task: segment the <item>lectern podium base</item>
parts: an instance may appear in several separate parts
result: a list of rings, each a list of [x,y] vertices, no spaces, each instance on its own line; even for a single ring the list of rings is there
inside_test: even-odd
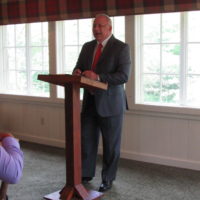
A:
[[[74,199],[81,200],[99,200],[104,194],[96,191],[87,191],[81,183],[81,135],[80,112],[80,88],[95,89],[101,89],[106,90],[108,86],[104,83],[97,81],[92,80],[85,77],[81,76],[63,74],[59,74],[49,75],[38,75],[38,79],[43,81],[57,85],[64,86],[65,88],[65,123],[65,127],[66,159],[66,164],[67,168],[66,173],[66,177],[67,183],[62,190],[53,193],[45,196],[44,199],[51,200],[70,200]]]
[[[87,197],[83,198],[79,197],[73,197],[73,196],[70,198],[71,197],[66,197],[66,200],[70,199],[76,200],[100,200],[100,199],[103,195],[104,194],[96,191],[90,190],[89,192],[88,190],[88,194]],[[60,191],[59,191],[52,193],[45,196],[44,195],[44,199],[49,200],[60,200]]]
[[[60,198],[60,191],[58,191],[53,193],[52,193],[45,196],[44,195],[44,199],[51,200],[60,200],[59,196]]]

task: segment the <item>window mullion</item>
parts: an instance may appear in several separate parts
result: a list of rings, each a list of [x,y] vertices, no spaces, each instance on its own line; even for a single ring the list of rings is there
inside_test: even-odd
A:
[[[3,64],[2,66],[4,67],[2,68],[3,80],[2,78],[4,85],[3,92],[8,91],[8,64],[7,60],[8,61],[7,57],[8,57],[7,51],[4,49],[8,48],[6,46],[6,38],[7,40],[6,35],[8,35],[4,32],[6,32],[6,27],[4,27],[6,26],[2,27],[2,52],[3,60],[2,58]]]
[[[56,51],[59,49],[54,47],[56,47],[56,23],[54,22],[48,22],[48,38],[49,54],[49,70],[50,74],[56,74],[56,68],[57,64]],[[55,99],[56,99],[57,87],[54,85],[50,84],[50,98]],[[59,57],[58,60],[61,60]],[[59,38],[61,38],[60,36]]]
[[[3,70],[4,72],[3,67],[4,69],[3,65],[4,67],[3,62],[4,59],[2,58],[4,58],[3,53],[3,40],[4,42],[3,37],[3,28],[4,27],[0,26],[0,39],[2,42],[0,42],[0,59],[1,57],[0,62],[0,67],[1,65],[0,70],[0,90],[2,93],[3,89],[4,87],[5,89],[5,82],[4,77],[6,76],[3,76]]]
[[[139,48],[135,48],[141,50],[136,52],[138,52],[137,58],[141,57],[141,59],[137,59],[138,64],[137,62],[136,66],[142,66],[139,68],[137,68],[137,74],[140,76],[136,76],[141,80],[135,79],[137,80],[136,83],[136,91],[138,95],[136,96],[140,97],[140,98],[139,102],[140,101],[144,102],[143,89],[144,91],[143,82],[143,77],[144,73],[143,68],[144,67],[143,62],[144,59],[143,58],[144,47],[143,32],[143,25],[142,27],[143,21],[143,16],[139,16],[141,17],[138,17],[139,23],[137,23],[137,30],[139,30],[139,32],[138,32],[136,41],[138,41]]]
[[[163,65],[162,67],[163,61],[162,63],[163,53],[163,36],[162,32],[163,28],[163,14],[160,14],[160,70],[159,74],[160,82],[160,93],[159,102],[162,103],[162,83],[163,85],[162,79],[163,81],[162,76],[162,69]]]
[[[186,12],[182,13],[181,14],[181,48],[180,65],[180,105],[186,105],[187,81],[187,47],[187,29],[188,25],[187,14]]]
[[[31,33],[30,28],[31,26],[28,24],[26,24],[25,27],[25,31],[26,37],[25,35],[26,40],[25,38],[26,42],[25,44],[26,54],[26,70],[27,86],[27,92],[29,96],[31,93],[31,62],[30,64],[31,58],[31,42],[30,37],[31,39],[30,31]]]
[[[57,65],[56,72],[59,73],[63,72],[64,60],[63,51],[64,53],[64,45],[65,43],[63,35],[64,35],[63,30],[64,32],[64,22],[56,22],[56,47],[57,45],[56,52],[56,56],[57,60],[56,58]],[[50,41],[50,36],[49,39]]]
[[[41,22],[41,24],[40,24],[41,28],[41,44],[42,48],[41,46],[42,50],[42,71],[46,70],[44,68],[44,52],[45,46],[43,38],[44,30],[43,31],[44,27]]]
[[[57,73],[64,73],[65,59],[65,39],[64,34],[65,36],[65,30],[64,25],[65,27],[65,22],[63,21],[59,21],[61,22],[56,22],[56,45],[54,46],[58,47],[56,49],[56,65],[54,66],[57,66],[55,70],[56,70]],[[64,91],[62,87],[60,86],[56,86],[56,97],[52,96],[52,98],[55,98],[64,95]],[[50,36],[49,39],[50,41]]]
[[[80,29],[80,23],[78,19],[77,22],[77,50],[79,53],[80,43],[80,37],[79,33]]]
[[[14,46],[15,52],[14,50],[15,56],[15,63],[14,61],[15,65],[14,63],[15,67],[14,65],[15,69],[14,67],[15,77],[15,84],[18,90],[18,78],[17,76],[18,72],[17,74],[18,71],[16,66],[17,60],[16,61],[17,55],[16,56],[17,49],[16,34],[16,27],[15,25],[14,32]]]
[[[62,59],[61,67],[61,71],[60,72],[64,73],[65,69],[66,61],[65,62],[66,58],[65,60],[66,51],[65,44],[66,44],[65,37],[66,33],[65,35],[65,30],[64,23],[62,23],[61,26],[62,30],[61,28],[61,34],[60,32],[61,36],[60,34],[61,41],[60,39],[61,44],[60,44],[62,48],[62,55],[61,53],[62,58],[61,61]]]

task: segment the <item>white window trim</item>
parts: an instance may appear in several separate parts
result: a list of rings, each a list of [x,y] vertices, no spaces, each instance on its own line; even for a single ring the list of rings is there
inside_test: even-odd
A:
[[[3,70],[4,69],[0,68],[0,84],[2,85],[4,80],[2,79],[4,78],[3,74]],[[3,44],[1,42],[0,44],[0,55],[2,55],[3,48]],[[0,41],[2,41],[3,35],[2,36],[2,31],[0,31]],[[4,60],[0,59],[0,65],[3,66],[3,61]],[[1,29],[2,29],[1,25],[0,28]]]
[[[137,51],[137,46],[135,46],[136,37],[135,32],[135,27],[139,26],[136,20],[134,19],[138,16],[126,16],[126,41],[130,46],[131,48],[132,66],[131,76],[126,86],[126,90],[129,108],[129,110],[125,113],[129,114],[133,114],[142,115],[148,116],[148,115],[157,117],[159,116],[176,118],[187,119],[193,119],[200,120],[200,109],[198,108],[191,108],[183,106],[172,106],[158,105],[142,104],[136,103],[135,99],[135,95],[136,91],[140,90],[140,89],[137,84],[137,80],[136,69],[135,69],[138,64],[135,58],[140,52]],[[185,34],[187,33],[183,33],[181,34]]]
[[[126,42],[130,45],[131,51],[132,62],[130,79],[126,85],[126,90],[128,101],[129,109],[125,114],[149,115],[154,116],[162,116],[178,118],[189,119],[200,119],[200,109],[196,108],[177,107],[167,106],[148,105],[138,104],[135,103],[135,92],[136,80],[137,78],[135,72],[135,66],[137,66],[137,63],[135,63],[135,53],[137,53],[137,47],[135,47],[135,36],[134,32],[135,28],[134,24],[134,20],[136,16],[126,16],[125,19],[126,38]],[[0,94],[0,101],[13,102],[17,103],[18,102],[22,102],[32,104],[37,104],[46,105],[46,104],[54,106],[63,106],[64,100],[57,97],[56,90],[56,86],[51,84],[50,87],[50,97],[37,97],[18,95]],[[57,73],[56,68],[57,63],[56,62],[56,54],[58,53],[55,48],[52,48],[52,46],[55,47],[56,41],[56,22],[49,22],[49,61],[50,73],[53,74]],[[0,52],[2,49],[0,46]],[[0,64],[2,61],[0,59]],[[3,80],[1,78],[0,82]]]
[[[32,104],[45,104],[47,103],[51,105],[57,105],[61,104],[61,106],[64,102],[64,100],[62,99],[58,99],[56,96],[56,86],[51,84],[50,85],[50,96],[48,97],[30,96],[26,95],[10,94],[0,94],[0,101],[13,102],[15,103],[20,102],[26,102]],[[54,48],[56,43],[56,35],[55,22],[50,22],[48,23],[49,31],[49,73],[52,74],[56,74],[56,49]],[[0,71],[1,73],[0,78],[0,83],[3,81],[2,72]],[[0,38],[2,38],[3,37],[1,33],[3,32],[0,32]],[[0,60],[0,64],[2,64],[4,60]],[[0,46],[0,51],[2,51],[2,46]],[[27,31],[26,34],[29,34]]]

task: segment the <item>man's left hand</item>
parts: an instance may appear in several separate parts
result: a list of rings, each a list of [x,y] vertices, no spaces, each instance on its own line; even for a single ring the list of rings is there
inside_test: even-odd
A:
[[[82,75],[93,80],[97,80],[96,81],[98,80],[98,75],[94,72],[90,70],[87,70],[83,72]]]

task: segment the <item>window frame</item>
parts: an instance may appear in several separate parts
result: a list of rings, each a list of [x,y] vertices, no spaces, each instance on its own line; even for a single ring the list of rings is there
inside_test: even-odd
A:
[[[131,75],[129,80],[126,86],[126,91],[129,110],[126,111],[126,114],[130,115],[134,114],[139,115],[147,115],[158,117],[169,117],[187,119],[200,119],[200,109],[195,108],[181,107],[165,106],[151,105],[147,105],[135,103],[135,94],[138,89],[136,86],[136,80],[137,76],[136,75],[135,68],[137,65],[135,57],[135,53],[137,52],[137,46],[135,46],[135,36],[136,38],[135,29],[137,25],[136,19],[135,21],[136,16],[132,15],[128,16],[125,16],[125,41],[130,45],[132,62],[131,67]],[[50,97],[38,97],[18,95],[6,94],[0,94],[0,101],[15,102],[13,103],[20,102],[43,105],[55,106],[59,106],[63,107],[64,103],[64,99],[57,98],[57,93],[56,86],[51,84],[50,87]],[[48,22],[49,30],[49,73],[53,74],[57,73],[56,67],[57,63],[56,50],[54,47],[56,47],[56,22],[52,21],[53,22]],[[0,32],[0,39],[2,36]],[[0,64],[2,61],[0,59]],[[0,50],[1,52],[1,47]],[[2,78],[0,81],[1,82]]]
[[[138,103],[136,100],[137,96],[136,94],[140,88],[138,86],[138,77],[136,71],[136,67],[141,64],[140,63],[136,58],[141,52],[137,51],[138,49],[138,43],[135,42],[140,35],[138,37],[136,30],[137,29],[141,27],[138,23],[137,18],[138,16],[134,15],[136,16],[128,16],[126,17],[127,23],[126,31],[128,32],[126,39],[126,41],[130,44],[131,48],[132,62],[132,70],[131,77],[127,85],[127,94],[129,109],[127,112],[129,114],[147,115],[158,117],[168,117],[186,119],[200,119],[200,108],[196,107],[183,106],[164,105],[146,104]],[[185,17],[181,16],[182,19],[181,26],[184,26],[184,23],[188,23]],[[186,54],[186,49],[182,49],[182,54]],[[188,32],[182,32],[181,34],[185,36]],[[182,59],[180,65],[182,65],[182,62],[186,62]],[[131,37],[133,38],[135,39],[131,39]],[[185,71],[185,67],[184,65],[184,69]]]
[[[47,98],[51,95],[50,94],[46,96],[40,96],[40,94],[31,93],[31,73],[36,73],[45,69],[43,67],[42,65],[42,69],[37,69],[31,68],[30,57],[31,59],[31,48],[35,48],[38,47],[42,49],[42,57],[43,59],[44,57],[45,53],[45,49],[46,47],[49,52],[49,42],[45,43],[45,45],[42,41],[41,45],[31,45],[30,34],[31,24],[23,24],[24,26],[24,32],[25,36],[24,45],[20,46],[16,45],[16,43],[12,46],[7,46],[5,43],[5,31],[3,30],[4,26],[0,26],[0,40],[1,38],[0,52],[2,56],[1,62],[0,63],[2,67],[1,68],[1,77],[0,75],[1,80],[0,83],[4,86],[3,82],[6,82],[5,87],[0,94],[1,95],[10,96],[14,97],[12,96],[26,97],[31,98],[29,97],[37,98],[35,97],[44,98],[42,97]],[[9,78],[7,74],[13,71],[14,73],[21,72],[25,72],[26,80],[27,84],[26,85],[27,90],[25,91],[26,93],[24,94],[17,91],[17,93],[12,93],[12,89],[9,93],[4,93],[4,90],[6,91],[6,89],[8,86],[7,78]],[[23,48],[25,51],[26,58],[25,61],[25,68],[23,69],[17,69],[16,66],[12,69],[5,69],[5,67],[7,67],[6,61],[6,57],[5,53],[4,48],[9,49],[9,48],[14,49],[15,53],[16,53],[18,49]],[[40,23],[42,34],[43,34],[44,29],[42,28],[44,28]],[[15,56],[15,63],[16,61],[16,54]],[[42,62],[46,61],[44,59],[42,61]],[[49,73],[49,67],[47,70],[48,70]],[[16,34],[14,37],[16,38]],[[47,25],[48,27],[48,22]]]
[[[65,30],[65,22],[67,22],[67,20],[59,21],[56,22],[56,30],[57,34],[56,39],[57,54],[56,52],[57,58],[57,74],[60,74],[67,73],[71,74],[72,72],[71,70],[65,69],[66,62],[65,57],[67,55],[65,49],[71,47],[75,47],[76,49],[77,57],[74,64],[70,66],[70,67],[74,68],[79,55],[84,44],[86,42],[94,40],[94,35],[93,37],[92,30],[93,18],[87,18],[81,20],[86,20],[89,24],[90,27],[87,27],[90,33],[90,37],[85,41],[81,41],[81,32],[80,30],[83,25],[83,21],[82,24],[80,19],[80,22],[78,19],[70,20],[68,21],[74,21],[76,25],[77,33],[77,40],[74,44],[72,43],[70,44],[66,43]],[[124,41],[126,36],[125,34],[125,17],[123,16],[116,16],[116,18],[111,16],[112,24],[112,32],[116,37],[116,38],[120,39]],[[116,24],[115,18],[119,19],[122,20],[124,19],[123,23],[122,23],[124,28],[122,32],[119,31],[115,28]],[[57,87],[57,98],[63,98],[64,96],[64,91],[62,87],[58,86]],[[83,94],[83,90],[81,89],[80,95],[82,100]],[[84,29],[86,28],[84,24]]]

